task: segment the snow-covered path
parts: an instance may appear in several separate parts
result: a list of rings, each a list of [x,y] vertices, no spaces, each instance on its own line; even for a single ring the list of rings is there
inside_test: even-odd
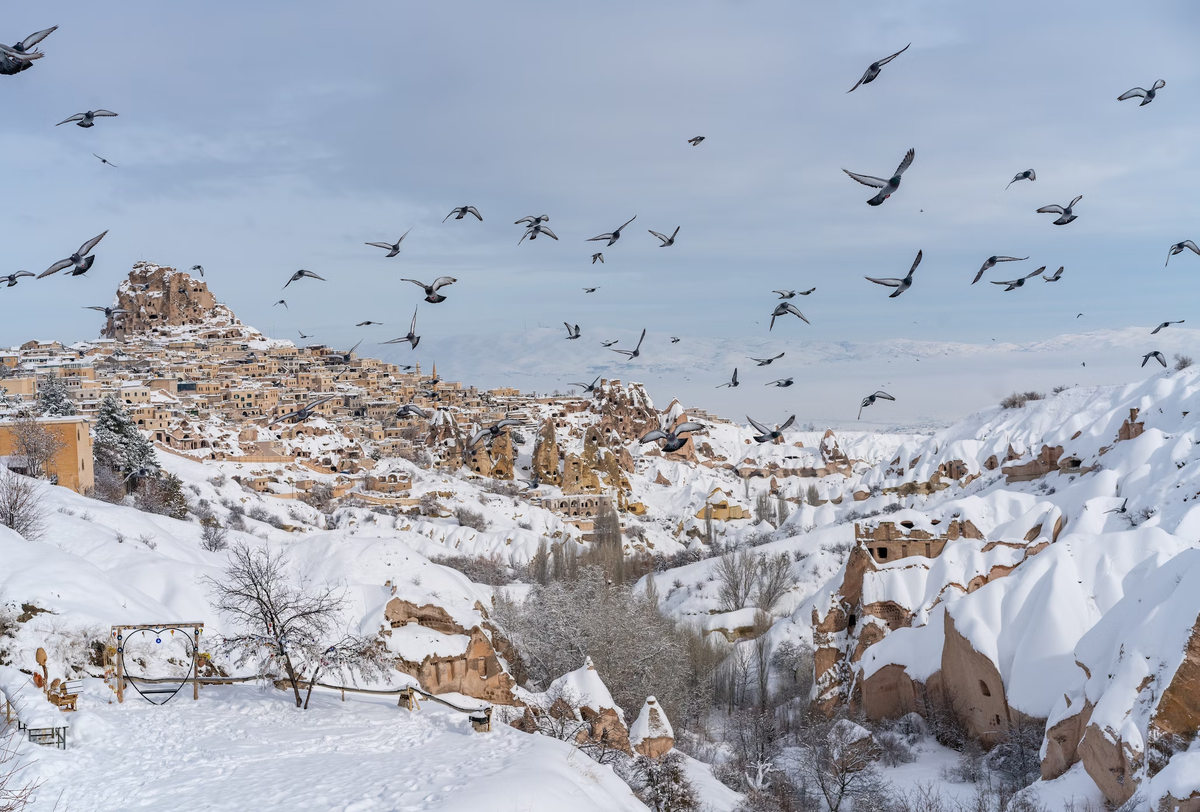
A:
[[[344,703],[333,693],[314,694],[308,712],[293,708],[289,693],[252,686],[207,687],[197,703],[182,693],[164,707],[154,707],[134,696],[121,705],[105,703],[111,694],[99,681],[91,680],[75,717],[68,751],[31,748],[24,752],[38,759],[32,771],[43,782],[31,812],[48,812],[56,806],[74,812],[113,812],[117,810],[262,811],[385,812],[408,810],[488,810],[522,812],[561,810],[645,810],[619,778],[566,744],[499,725],[490,734],[473,733],[465,716],[428,703],[414,713],[397,708],[394,699],[348,696]]]

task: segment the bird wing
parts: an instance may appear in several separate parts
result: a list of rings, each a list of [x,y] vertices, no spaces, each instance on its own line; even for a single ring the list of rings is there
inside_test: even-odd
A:
[[[910,276],[914,273],[916,269],[921,262],[923,257],[923,250],[919,250],[912,265],[908,274]]]
[[[444,276],[434,280],[430,287],[435,291],[441,288],[449,285],[457,281],[454,277]]]
[[[1151,335],[1155,335],[1161,330],[1168,326],[1169,326],[1170,322],[1164,322],[1159,325],[1152,331]],[[89,308],[92,309],[98,309],[96,308]]]
[[[794,295],[794,291],[775,290],[771,292],[779,294],[782,298],[786,298],[790,295]]]
[[[81,121],[85,118],[84,114],[80,113],[81,114],[76,114],[62,121],[54,126],[60,126],[66,123]]]
[[[907,50],[911,46],[911,42],[898,52],[897,52],[876,62],[875,64],[880,67],[888,63]]]
[[[89,306],[82,309],[88,309],[100,312],[105,312],[107,308],[103,307],[93,306]]]
[[[658,232],[651,230],[647,231],[665,243],[670,239],[663,234]]]
[[[977,273],[973,280],[971,284],[977,283],[982,277],[986,271],[992,267],[990,260],[985,262]]]
[[[557,241],[559,239],[554,232],[550,228],[543,226],[540,227],[540,232],[545,235],[548,236]]]
[[[35,33],[22,40],[20,44],[22,48],[27,50],[39,43],[50,34],[57,30],[58,26],[56,25],[46,29],[42,30]]]
[[[785,353],[781,351],[778,355],[771,358],[769,360],[773,361],[783,357]]]
[[[794,422],[797,416],[792,415],[783,424],[779,426],[778,431],[783,431],[790,427]]]
[[[674,432],[677,436],[683,434],[701,430],[705,428],[704,425],[694,422],[689,421],[681,424],[674,429]]]
[[[905,155],[898,167],[895,173],[898,176],[902,175],[913,163],[915,156],[915,149],[910,148]]]
[[[1165,80],[1159,79],[1154,83],[1153,88],[1156,91],[1166,86]]]
[[[326,281],[324,278],[313,272],[305,270],[303,270],[299,273],[306,277],[313,278],[322,281]]]
[[[619,349],[613,349],[612,351],[616,353],[623,354],[632,357],[634,351],[623,350]]]
[[[1068,207],[1074,207],[1077,203],[1081,201],[1083,195],[1078,195],[1071,201]]]
[[[391,250],[393,246],[390,244],[383,242],[367,242],[366,245],[377,247],[389,250]]]
[[[802,291],[798,292],[800,294],[798,295],[802,295],[806,296],[809,295],[816,290],[815,286],[806,291]]]
[[[1046,266],[1042,266],[1033,272],[1024,277],[1025,279],[1029,279],[1039,275],[1046,269]]]
[[[1125,100],[1136,97],[1144,97],[1148,94],[1144,88],[1136,87],[1118,96],[1118,100]]]
[[[1022,258],[1006,256],[998,256],[994,258],[996,262],[1021,261],[1029,259],[1029,257]]]
[[[522,425],[522,421],[514,418],[505,418],[495,424],[494,428],[498,429],[513,426]]]
[[[533,216],[526,216],[514,222],[514,224],[518,224],[527,223],[531,225],[536,223],[538,219]]]
[[[482,221],[483,219],[476,207],[472,206],[466,206],[466,213],[470,213],[477,217],[478,221]]]
[[[572,329],[570,324],[564,321],[564,325],[566,328],[569,334],[573,335]]]
[[[894,397],[880,390],[874,393],[874,397],[879,398],[885,399],[891,401],[895,401]]]
[[[614,233],[618,233],[631,223],[636,219],[636,215],[628,221],[617,229]]]
[[[749,416],[747,414],[747,419],[752,426],[761,434],[769,434],[773,431],[766,427]]]
[[[1015,287],[1015,283],[1020,280],[1010,280],[1006,281],[992,281],[991,284],[1002,285],[1011,287]]]
[[[863,277],[867,280],[880,285],[891,287],[899,287],[903,281],[902,279],[888,278],[881,278]]]
[[[736,367],[735,369],[732,378],[732,382],[735,386],[736,385],[738,381],[738,372]]]
[[[114,112],[107,110],[101,109],[92,111],[94,117],[115,117],[119,115]]]
[[[275,424],[298,416],[299,412],[294,411],[280,416],[271,421],[267,424],[267,428]]]
[[[1200,256],[1200,249],[1194,241],[1190,240],[1185,240],[1180,244],[1184,247],[1189,249]]]
[[[596,241],[611,240],[613,233],[605,233],[593,238],[589,238],[589,239],[585,241]]]
[[[455,208],[444,218],[443,223],[458,212],[458,208]]]
[[[641,443],[646,443],[653,442],[660,439],[666,439],[668,436],[666,432],[660,429],[656,429],[649,432],[639,439]]]
[[[471,436],[468,442],[468,447],[472,447],[478,444],[484,437],[490,433],[488,429],[485,428],[477,432]]]
[[[1056,204],[1044,206],[1037,210],[1037,213],[1048,213],[1063,214],[1065,209],[1061,206]]]
[[[859,183],[874,188],[882,188],[886,186],[889,181],[872,176],[855,173],[842,169],[846,174]]]
[[[863,75],[858,81],[847,93],[852,92],[860,86],[867,78],[870,74],[870,68],[868,68]]]
[[[424,289],[428,287],[424,283],[414,279],[408,278],[403,278],[399,281],[408,281]]]
[[[793,305],[787,302],[786,308],[788,312],[799,317],[803,321],[806,323],[811,324],[807,318]]]
[[[38,279],[57,273],[57,272],[73,265],[73,262],[69,259],[64,259],[55,263],[37,277]]]
[[[415,334],[415,328],[417,317],[417,310],[418,309],[414,308],[414,315],[411,322],[410,329],[410,333]]]
[[[641,344],[645,337],[646,333],[646,329],[644,328],[639,339],[639,341],[635,348],[635,351],[640,349]]]

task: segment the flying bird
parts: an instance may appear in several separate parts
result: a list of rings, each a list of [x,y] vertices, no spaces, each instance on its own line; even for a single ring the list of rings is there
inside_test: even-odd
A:
[[[411,229],[409,229],[399,238],[395,244],[383,242],[368,242],[364,244],[384,249],[388,251],[386,257],[390,258],[399,254],[401,249],[401,244]]]
[[[879,76],[882,67],[907,50],[911,46],[911,42],[901,50],[893,54],[871,64],[857,83],[848,92],[852,92],[861,85],[871,83]]]
[[[602,234],[596,237],[588,239],[587,241],[602,241],[607,240],[607,246],[612,246],[621,237],[621,231],[633,221],[637,217],[635,216],[618,228],[614,230],[614,232]],[[593,255],[593,264],[597,256]],[[603,262],[602,255],[600,260]]]
[[[1110,514],[1114,513],[1119,514],[1123,514],[1127,512],[1127,505],[1128,499],[1126,498],[1123,502],[1121,506],[1109,510],[1104,512],[1106,514]]]
[[[697,136],[687,140],[692,146],[697,146],[706,139],[704,136]]]
[[[644,328],[638,343],[634,350],[630,351],[628,350],[610,350],[616,353],[625,354],[630,361],[640,356],[640,348],[646,334],[646,329]]]
[[[382,326],[384,323],[369,320],[365,320],[367,321],[360,322],[355,325],[356,327],[369,326]]]
[[[455,208],[444,218],[443,223],[452,216],[457,220],[462,220],[468,214],[475,215],[480,222],[482,218],[478,210],[473,206],[461,206]]]
[[[1013,280],[1005,281],[991,281],[992,284],[1007,286],[1005,292],[1011,291],[1015,289],[1023,287],[1027,280],[1039,275],[1045,270],[1046,266],[1042,266],[1033,272],[1024,277]]]
[[[107,307],[97,306],[89,306],[82,309],[88,309],[104,313],[107,318],[111,318],[115,315],[122,314],[128,314],[130,311],[120,308]]]
[[[807,324],[811,324],[803,314],[793,305],[789,302],[782,302],[775,307],[771,315],[771,321],[769,331],[773,329],[773,325],[776,318],[784,315],[791,314],[798,317]]]
[[[1143,356],[1141,367],[1144,367],[1148,361],[1152,358],[1160,363],[1165,368],[1167,364],[1165,357],[1160,351],[1153,351]]]
[[[102,164],[106,164],[115,168],[119,168],[118,166],[112,163],[108,160],[94,153],[92,154],[100,160]]]
[[[543,214],[538,216],[526,216],[514,222],[516,225],[525,224],[529,227],[534,227],[541,223],[546,222],[550,219],[548,215]]]
[[[774,429],[769,428],[746,415],[747,419],[750,423],[760,434],[752,438],[757,442],[761,444],[775,440],[781,437],[784,431],[790,427],[795,421],[795,415],[793,415],[781,425],[777,425]]]
[[[590,294],[596,292],[600,286],[594,287],[584,287],[583,290],[586,294]]]
[[[601,341],[602,348],[609,348],[616,344],[620,340],[614,340],[610,341]]]
[[[592,264],[594,264],[598,261],[602,264],[604,264],[604,260],[603,253],[597,252],[592,255]]]
[[[669,428],[665,418],[661,418],[659,429],[652,430],[640,438],[639,442],[644,444],[661,440],[665,441],[661,447],[662,452],[672,452],[680,450],[690,438],[683,436],[692,432],[701,430],[706,427],[702,424],[690,421],[686,421],[673,428]]]
[[[981,279],[985,272],[993,267],[998,263],[1002,262],[1017,261],[1024,261],[1030,257],[1021,258],[1006,256],[999,256],[993,255],[985,261],[973,280],[971,284],[975,284]]]
[[[1016,174],[1006,187],[1006,189],[1014,183],[1021,180],[1025,180],[1036,181],[1036,174],[1033,169],[1029,169]]]
[[[315,273],[307,270],[301,269],[294,273],[287,282],[284,287],[285,288],[292,283],[304,278],[313,278],[321,281],[325,281],[323,277],[321,277]]]
[[[13,75],[31,67],[33,60],[42,58],[45,54],[31,49],[59,27],[55,25],[50,28],[39,31],[27,37],[13,46],[0,45],[0,74],[7,75]]]
[[[446,299],[445,295],[438,294],[436,291],[457,281],[455,278],[444,276],[436,279],[430,284],[426,284],[415,279],[403,279],[400,281],[409,281],[424,289],[426,301],[432,304],[440,303]]]
[[[1047,282],[1055,282],[1060,280],[1063,274],[1065,266],[1060,266],[1053,276],[1047,276],[1043,275],[1043,279]]]
[[[38,279],[55,274],[60,271],[73,266],[71,276],[78,276],[87,272],[92,266],[95,260],[95,256],[89,254],[107,233],[107,230],[99,235],[87,241],[74,253],[68,258],[56,262],[38,276]]]
[[[11,274],[0,276],[0,282],[7,282],[6,287],[12,287],[17,285],[20,278],[25,277],[35,277],[35,274],[32,273],[25,270],[21,270]]]
[[[663,243],[658,247],[668,247],[673,245],[677,234],[681,227],[677,227],[674,232],[668,237],[665,235],[652,230],[647,231],[659,239]]]
[[[414,313],[408,334],[405,336],[382,343],[387,344],[410,343],[410,349],[415,350],[420,340],[420,336],[415,334],[415,328],[417,317],[417,309],[414,307]]]
[[[1078,218],[1073,213],[1073,208],[1082,198],[1081,194],[1072,200],[1070,204],[1065,207],[1057,205],[1050,205],[1039,208],[1036,213],[1053,213],[1058,214],[1061,216],[1052,223],[1056,225],[1065,225]]]
[[[788,377],[780,379],[764,384],[767,386],[773,385],[780,388],[786,388],[792,386],[794,382],[793,377]]]
[[[883,399],[891,401],[895,401],[894,397],[881,390],[879,390],[863,399],[860,405],[860,411],[857,419],[861,419],[861,413],[863,409],[874,404],[877,399]]]
[[[1144,106],[1152,102],[1155,98],[1158,90],[1162,89],[1166,84],[1164,80],[1158,79],[1152,86],[1151,90],[1146,90],[1140,87],[1136,87],[1129,90],[1119,96],[1117,100],[1122,101],[1137,97],[1144,98],[1138,106]]]
[[[806,296],[817,290],[813,287],[806,291],[788,290],[777,290],[771,291],[777,294],[781,300],[789,299],[793,298],[797,295]]]
[[[1163,329],[1168,327],[1173,324],[1182,324],[1186,320],[1179,320],[1177,321],[1164,321],[1153,330],[1151,334],[1153,335],[1156,334]]]
[[[468,442],[468,448],[472,448],[486,438],[489,443],[498,438],[505,428],[512,426],[518,426],[523,424],[522,420],[507,417],[490,426],[486,427],[473,435]]]
[[[101,109],[82,113],[76,114],[56,124],[56,127],[66,123],[75,122],[79,127],[86,128],[90,128],[94,126],[96,117],[115,117],[119,114],[111,111]]]
[[[737,369],[735,367],[732,377],[730,381],[717,386],[716,388],[735,388],[739,385]]]
[[[277,423],[289,420],[297,424],[303,422],[313,415],[317,407],[334,399],[337,395],[330,395],[310,402],[299,409],[276,418],[267,424],[267,428]]]
[[[569,323],[565,322],[564,323],[568,332],[567,340],[572,340],[579,339],[581,336],[580,326],[576,324],[573,329]]]
[[[290,310],[287,303],[283,298],[272,305],[272,307],[280,305],[283,305],[286,309]]]
[[[1167,260],[1167,264],[1169,264],[1169,259],[1173,256],[1183,252],[1185,249],[1189,249],[1200,256],[1200,249],[1194,241],[1190,240],[1185,240],[1171,246]]]
[[[311,335],[307,335],[303,333],[304,332],[298,330],[298,333],[301,339],[301,340],[305,340],[311,337]]]
[[[785,353],[782,352],[773,357],[761,359],[757,358],[752,358],[750,359],[756,361],[758,366],[768,366],[774,361],[783,357]]]
[[[582,389],[584,394],[593,393],[596,391],[596,386],[601,376],[597,376],[591,384],[575,382],[570,383],[571,386],[577,386]]]
[[[531,241],[535,240],[539,234],[543,234],[557,241],[558,239],[555,233],[548,227],[539,223],[528,227],[526,231],[517,244],[521,244],[528,237]]]
[[[396,419],[401,419],[405,417],[412,416],[418,417],[424,419],[428,419],[428,414],[421,408],[413,404],[405,404],[399,408],[395,414]]]
[[[879,278],[863,277],[876,284],[897,288],[896,291],[889,295],[889,298],[895,298],[910,288],[913,283],[913,275],[923,256],[923,251],[919,250],[914,262],[907,275],[903,279],[889,278]]]
[[[879,193],[866,202],[872,206],[878,206],[899,189],[902,174],[910,167],[915,157],[915,150],[910,148],[891,178],[887,180],[871,176],[854,173],[844,169],[842,170],[850,177],[861,184],[880,189]]]
[[[681,339],[681,338],[673,336],[671,336],[670,339],[671,343],[674,344],[680,343]]]

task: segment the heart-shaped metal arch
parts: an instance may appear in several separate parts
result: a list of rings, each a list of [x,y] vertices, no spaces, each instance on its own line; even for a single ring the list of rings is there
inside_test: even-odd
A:
[[[197,652],[191,637],[193,630],[186,629],[181,626],[167,625],[160,628],[141,628],[133,630],[128,634],[119,633],[117,650],[122,674],[127,676],[129,672],[124,659],[125,645],[134,634],[150,633],[160,636],[165,632],[179,631],[187,645],[190,661],[186,674],[190,675],[195,672]],[[189,680],[191,676],[183,676],[175,687],[149,688],[145,690],[138,686],[138,679],[129,677],[128,681],[139,695],[154,705],[163,705],[176,695]]]

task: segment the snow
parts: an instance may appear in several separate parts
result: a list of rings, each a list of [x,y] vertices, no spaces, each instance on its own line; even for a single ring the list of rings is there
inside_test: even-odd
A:
[[[408,662],[421,663],[427,658],[455,657],[465,654],[471,637],[464,635],[447,635],[413,623],[409,623],[393,630],[391,636],[387,640],[387,648]]]
[[[597,712],[606,708],[615,710],[622,723],[625,723],[624,711],[617,706],[610,693],[593,664],[590,657],[587,657],[583,666],[554,680],[546,694],[552,697],[562,697],[574,706],[591,708]]]
[[[7,665],[0,665],[0,692],[15,711],[17,720],[27,728],[70,727],[70,717],[48,701],[43,691],[34,685],[32,676]]]
[[[655,697],[651,696],[647,698],[637,718],[629,730],[629,741],[635,747],[641,742],[647,739],[663,737],[674,738],[674,732],[663,708],[659,706]]]

